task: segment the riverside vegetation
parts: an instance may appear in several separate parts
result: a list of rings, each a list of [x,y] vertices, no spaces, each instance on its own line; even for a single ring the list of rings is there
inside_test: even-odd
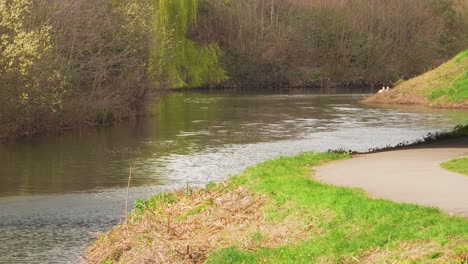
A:
[[[8,138],[91,125],[105,125],[146,113],[146,108],[163,88],[211,86],[260,88],[264,87],[303,86],[374,85],[414,76],[450,58],[468,46],[468,3],[462,0],[366,1],[243,0],[239,1],[225,0],[99,0],[67,1],[21,0],[0,0],[0,138]]]
[[[372,103],[421,104],[433,107],[443,107],[468,108],[468,50],[464,50],[452,59],[433,70],[407,81],[400,82],[392,91],[377,94],[365,99],[364,102]]]
[[[199,44],[186,38],[188,26],[195,23],[198,7],[196,0],[147,0],[143,1],[125,0],[121,1],[107,0],[62,1],[24,0],[0,0],[0,138],[29,135],[46,131],[57,130],[86,125],[104,125],[145,113],[147,103],[154,101],[156,88],[194,86],[225,80],[226,76],[218,61],[219,49],[216,44]]]
[[[311,167],[334,160],[350,158],[349,154],[329,153],[306,153],[293,157],[282,157],[254,166],[218,185],[212,184],[201,190],[186,189],[173,193],[159,194],[146,201],[138,201],[127,222],[115,227],[108,233],[102,234],[89,250],[85,261],[89,263],[142,263],[146,262],[169,263],[311,263],[349,263],[353,262],[366,263],[396,262],[421,263],[463,263],[468,261],[468,220],[460,217],[451,217],[437,209],[370,198],[361,190],[337,187],[317,182],[311,176]]]

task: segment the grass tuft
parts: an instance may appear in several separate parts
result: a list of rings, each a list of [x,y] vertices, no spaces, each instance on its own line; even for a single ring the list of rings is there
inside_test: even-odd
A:
[[[461,158],[453,159],[445,162],[441,164],[441,167],[451,171],[457,172],[463,174],[468,175],[468,157],[463,157]]]

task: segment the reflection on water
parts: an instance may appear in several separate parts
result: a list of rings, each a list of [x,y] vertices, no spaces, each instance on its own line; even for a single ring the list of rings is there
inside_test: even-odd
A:
[[[14,260],[74,262],[83,247],[93,236],[90,232],[105,229],[116,223],[122,213],[124,192],[121,188],[127,185],[128,167],[135,163],[136,169],[132,184],[132,197],[145,196],[153,192],[175,188],[189,181],[192,185],[200,185],[212,180],[220,180],[253,164],[275,156],[294,154],[304,150],[350,149],[361,150],[418,139],[429,132],[452,128],[455,124],[468,122],[467,112],[448,110],[406,109],[379,108],[359,105],[360,95],[232,95],[192,93],[173,93],[163,98],[155,107],[153,117],[114,127],[83,131],[60,136],[41,137],[16,143],[0,145],[0,198],[0,263]]]

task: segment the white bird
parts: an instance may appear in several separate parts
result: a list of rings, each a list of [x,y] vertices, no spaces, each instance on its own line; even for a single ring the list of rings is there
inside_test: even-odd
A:
[[[377,91],[379,92],[376,93],[381,93],[385,91],[385,87],[381,87],[383,88]]]
[[[385,91],[389,91],[390,87],[389,89],[389,86],[387,86]]]

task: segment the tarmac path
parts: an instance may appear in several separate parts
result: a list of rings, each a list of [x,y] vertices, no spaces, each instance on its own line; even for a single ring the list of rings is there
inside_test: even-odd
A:
[[[329,163],[315,168],[315,178],[320,181],[340,186],[355,187],[363,189],[372,197],[429,206],[437,207],[451,214],[468,217],[468,176],[446,170],[440,167],[440,163],[450,159],[468,155],[468,137],[462,137],[414,147],[410,147],[406,149],[387,151],[377,153],[356,155],[351,159]]]

